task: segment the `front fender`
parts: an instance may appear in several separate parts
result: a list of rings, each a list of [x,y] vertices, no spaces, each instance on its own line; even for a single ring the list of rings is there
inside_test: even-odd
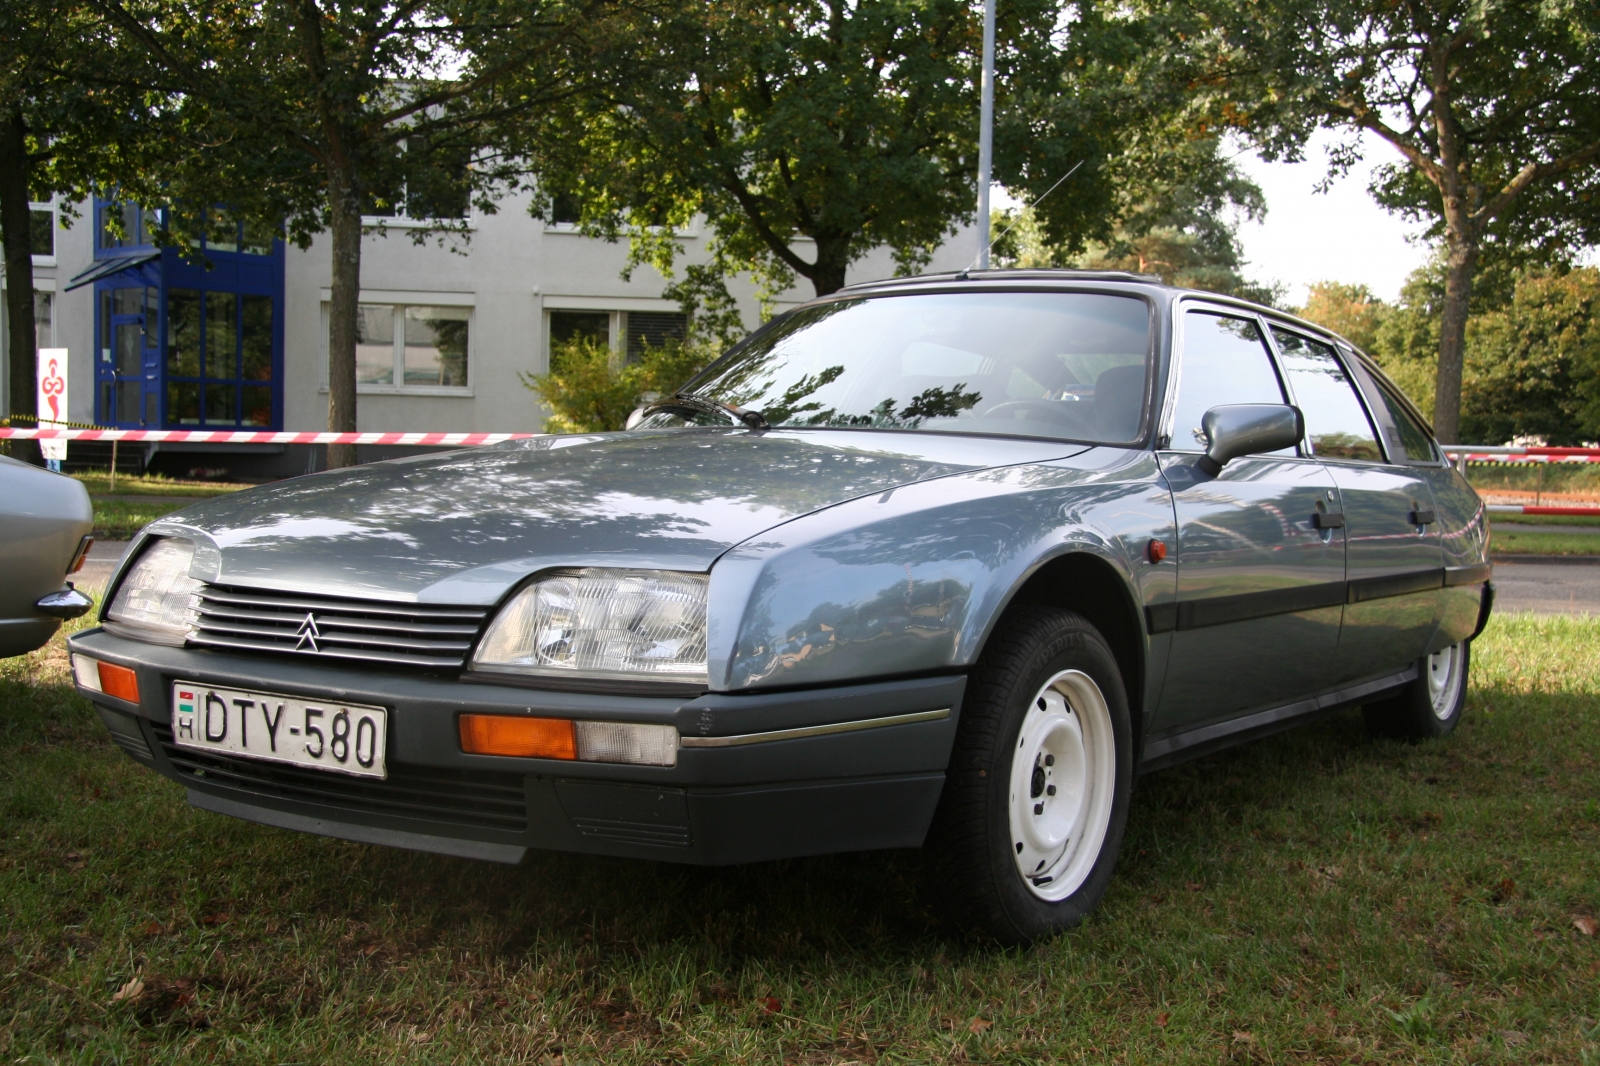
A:
[[[987,636],[1012,598],[1038,568],[1068,552],[1087,551],[1105,559],[1125,578],[1139,603],[1144,572],[1139,565],[1147,538],[1172,527],[1171,499],[1150,454],[1097,448],[1072,459],[963,473],[854,500],[783,524],[731,549],[712,567],[710,594],[710,677],[713,690],[837,683],[865,678],[965,668],[975,661]]]

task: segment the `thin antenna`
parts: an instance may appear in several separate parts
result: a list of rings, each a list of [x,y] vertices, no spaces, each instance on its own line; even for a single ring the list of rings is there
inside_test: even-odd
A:
[[[969,266],[960,271],[959,275],[965,275],[978,266],[979,260],[986,258],[993,245],[997,243],[1020,222],[1021,212],[1004,230],[989,242]],[[1045,199],[1082,166],[1084,160],[1079,160],[1042,195],[1032,202],[1028,207],[1035,207]]]

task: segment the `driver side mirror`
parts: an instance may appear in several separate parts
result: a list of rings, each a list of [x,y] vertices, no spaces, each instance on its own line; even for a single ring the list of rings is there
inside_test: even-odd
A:
[[[1279,404],[1240,404],[1213,407],[1202,417],[1202,429],[1210,443],[1205,454],[1195,464],[1210,477],[1217,477],[1227,463],[1238,457],[1275,451],[1296,446],[1305,434],[1303,416],[1297,407]]]

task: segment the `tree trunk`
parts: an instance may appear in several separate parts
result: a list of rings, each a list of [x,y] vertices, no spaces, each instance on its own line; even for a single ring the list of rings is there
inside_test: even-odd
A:
[[[1445,444],[1460,444],[1460,417],[1466,328],[1471,294],[1480,249],[1476,235],[1470,231],[1462,233],[1452,229],[1447,235],[1447,266],[1445,296],[1442,311],[1434,409],[1434,429],[1439,440]]]
[[[31,252],[30,180],[25,125],[19,110],[11,108],[0,122],[0,236],[3,240],[8,328],[9,414],[36,415],[36,333]],[[12,452],[32,453],[36,449],[25,446]]]
[[[332,254],[329,354],[329,407],[328,430],[335,432],[353,432],[357,431],[356,353],[362,231],[360,198],[354,166],[336,166],[329,167],[329,201],[331,220]],[[329,444],[327,466],[331,469],[356,465],[356,446]]]
[[[817,237],[817,259],[811,276],[816,296],[826,296],[842,288],[845,284],[850,242],[848,237]]]

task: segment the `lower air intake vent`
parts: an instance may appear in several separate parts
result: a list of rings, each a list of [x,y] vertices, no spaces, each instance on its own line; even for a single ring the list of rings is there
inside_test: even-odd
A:
[[[345,810],[523,834],[528,827],[524,777],[518,774],[391,766],[387,779],[362,778],[204,752],[175,744],[169,725],[151,723],[164,754],[183,778],[271,798],[313,803]]]
[[[293,594],[209,585],[198,595],[196,631],[189,636],[189,643],[212,647],[440,669],[460,669],[487,613],[487,608],[398,603]]]

